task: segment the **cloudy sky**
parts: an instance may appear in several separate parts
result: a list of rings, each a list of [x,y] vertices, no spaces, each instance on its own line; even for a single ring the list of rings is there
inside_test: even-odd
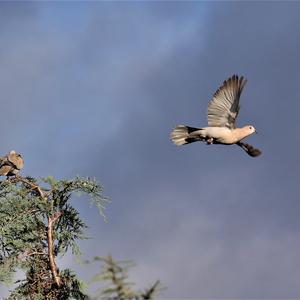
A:
[[[21,174],[39,177],[71,178],[77,175],[96,177],[104,186],[105,194],[114,201],[107,206],[108,224],[104,224],[99,215],[82,200],[73,199],[89,227],[88,234],[94,238],[81,243],[84,258],[111,253],[117,259],[134,259],[138,266],[132,270],[132,278],[141,289],[159,278],[167,289],[161,297],[167,299],[239,298],[270,299],[300,298],[300,234],[299,169],[300,125],[299,121],[300,43],[300,2],[129,2],[0,2],[0,80],[1,102],[0,151],[3,155],[13,148],[23,154],[26,164]],[[246,76],[248,81],[241,98],[239,125],[254,124],[260,134],[248,138],[248,142],[261,149],[264,155],[254,159],[235,146],[208,146],[198,143],[178,148],[169,141],[170,130],[177,124],[205,126],[207,102],[223,80],[235,73]],[[78,270],[84,280],[90,278],[91,272],[77,266],[70,257],[63,265]],[[0,297],[6,295],[6,289],[1,288]]]

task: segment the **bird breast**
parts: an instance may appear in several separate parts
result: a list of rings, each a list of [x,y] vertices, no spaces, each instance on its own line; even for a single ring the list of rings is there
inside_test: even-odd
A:
[[[230,129],[226,127],[205,127],[202,132],[205,137],[214,139],[214,143],[227,144],[234,144],[237,142],[241,139],[245,137],[244,135],[242,138],[240,132],[235,129]]]

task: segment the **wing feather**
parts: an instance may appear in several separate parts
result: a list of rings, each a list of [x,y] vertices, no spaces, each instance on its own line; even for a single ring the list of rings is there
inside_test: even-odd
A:
[[[207,115],[208,119],[208,126],[213,127],[222,127],[235,128],[235,121],[237,117],[240,108],[239,103],[240,96],[243,89],[247,81],[243,76],[239,77],[237,75],[233,75],[232,77],[224,81],[222,86],[216,91],[208,105]]]

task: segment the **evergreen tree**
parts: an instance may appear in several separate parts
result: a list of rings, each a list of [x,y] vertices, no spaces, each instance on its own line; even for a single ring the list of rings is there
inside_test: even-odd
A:
[[[42,180],[39,184],[35,178],[17,176],[10,179],[5,180],[0,183],[0,283],[11,283],[15,272],[22,269],[25,273],[25,279],[18,282],[19,284],[7,299],[32,299],[36,300],[43,299],[89,299],[84,293],[81,283],[70,269],[59,270],[56,264],[56,257],[64,255],[70,248],[74,254],[79,254],[79,249],[76,243],[79,239],[85,238],[84,231],[86,226],[80,217],[78,212],[71,204],[72,195],[77,192],[87,194],[91,202],[97,206],[103,218],[104,205],[107,199],[102,196],[102,188],[100,184],[90,179],[76,178],[72,180],[62,180],[56,181],[50,177]]]

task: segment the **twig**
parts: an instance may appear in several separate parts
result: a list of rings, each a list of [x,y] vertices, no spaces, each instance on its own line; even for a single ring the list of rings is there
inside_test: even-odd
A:
[[[158,279],[149,290],[143,295],[142,295],[145,300],[153,299],[153,295],[157,288],[160,284],[160,282]]]

